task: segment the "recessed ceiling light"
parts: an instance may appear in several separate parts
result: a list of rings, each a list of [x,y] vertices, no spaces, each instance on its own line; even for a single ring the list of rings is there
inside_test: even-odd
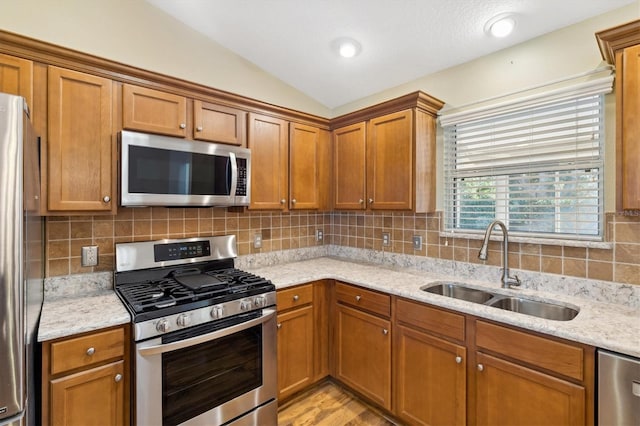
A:
[[[356,40],[349,38],[341,38],[333,41],[331,44],[334,50],[342,57],[347,58],[351,58],[357,56],[361,52],[362,48],[360,44]]]
[[[512,14],[501,14],[492,18],[486,23],[484,28],[485,32],[495,37],[500,38],[505,37],[512,33],[514,29],[516,24],[516,20]]]

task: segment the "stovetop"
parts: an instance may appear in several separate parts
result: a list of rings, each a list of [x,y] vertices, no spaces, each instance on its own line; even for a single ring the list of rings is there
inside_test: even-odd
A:
[[[137,271],[135,277],[116,277],[116,290],[130,310],[134,318],[134,322],[138,322],[235,300],[261,294],[275,290],[275,286],[268,280],[250,273],[232,267],[213,270],[200,270],[211,266],[211,264],[201,264],[190,268],[187,274],[182,273],[183,269],[162,269],[150,271]],[[194,277],[200,278],[206,283],[200,287],[187,285],[177,281]]]

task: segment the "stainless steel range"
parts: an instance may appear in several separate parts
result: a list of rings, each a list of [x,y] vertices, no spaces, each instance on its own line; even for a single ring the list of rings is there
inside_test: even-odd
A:
[[[226,236],[116,244],[115,290],[129,310],[133,320],[135,383],[133,393],[136,398],[133,416],[137,425],[277,425],[276,316],[275,286],[268,280],[234,268],[234,259],[237,255],[236,237]]]

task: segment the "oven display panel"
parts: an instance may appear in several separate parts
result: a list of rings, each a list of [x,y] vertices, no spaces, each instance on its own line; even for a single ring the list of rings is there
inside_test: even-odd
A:
[[[154,255],[156,263],[157,262],[193,258],[205,257],[210,255],[211,250],[209,241],[198,241],[194,242],[187,242],[164,244],[158,244],[154,245]]]

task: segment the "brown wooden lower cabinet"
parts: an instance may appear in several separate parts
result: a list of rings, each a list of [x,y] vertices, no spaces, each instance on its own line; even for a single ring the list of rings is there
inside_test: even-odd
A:
[[[387,410],[391,410],[391,359],[392,337],[390,320],[379,317],[355,308],[339,304],[336,307],[335,319],[334,367],[336,378],[351,388]]]
[[[395,414],[401,419],[411,424],[428,425],[465,425],[466,414],[466,348],[404,326],[397,326],[394,331],[395,339],[393,350],[395,362],[394,378],[395,390]]]
[[[129,361],[128,357],[129,339],[129,325],[43,342],[42,347],[43,366],[42,371],[42,424],[47,425],[64,426],[109,425],[120,426],[129,424]]]
[[[476,359],[478,370],[476,377],[476,420],[478,425],[584,425],[586,410],[585,391],[584,387],[523,366],[478,352]]]

